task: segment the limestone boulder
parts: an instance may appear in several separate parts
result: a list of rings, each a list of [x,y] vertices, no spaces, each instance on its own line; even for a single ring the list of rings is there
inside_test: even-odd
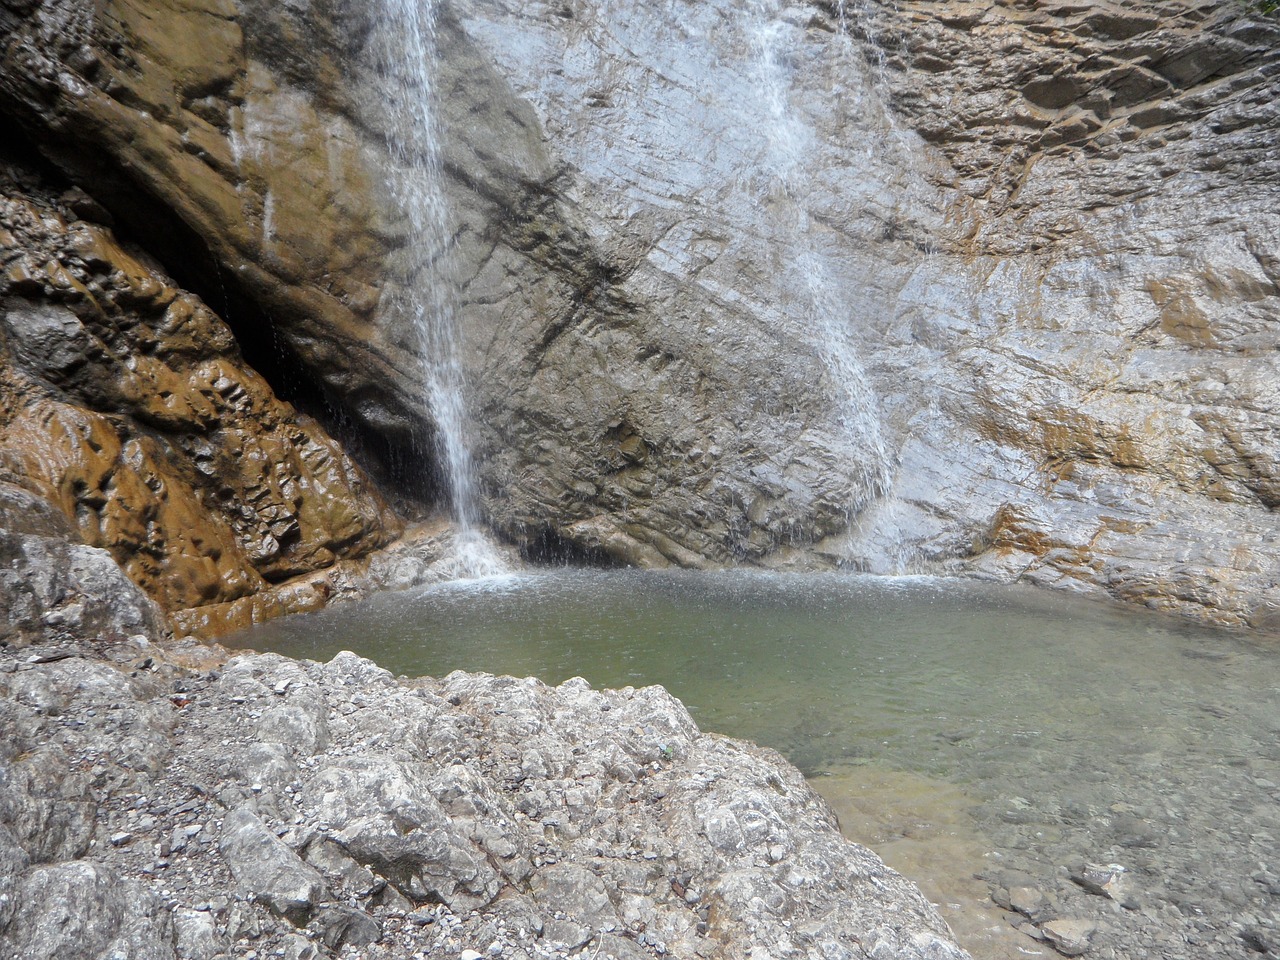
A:
[[[349,954],[348,946],[394,957],[439,953],[533,958],[571,946],[639,960],[676,956],[894,956],[919,960],[965,960],[933,906],[870,851],[839,836],[834,815],[794,768],[775,753],[700,732],[685,708],[661,688],[595,690],[579,678],[552,688],[536,680],[457,673],[441,680],[400,678],[349,652],[325,664],[247,653],[219,664],[209,649],[188,666],[192,648],[134,640],[106,644],[74,642],[0,654],[0,822],[0,946],[6,956],[171,959],[246,954],[323,958]],[[316,746],[262,745],[257,733],[268,709],[325,703],[330,739]]]

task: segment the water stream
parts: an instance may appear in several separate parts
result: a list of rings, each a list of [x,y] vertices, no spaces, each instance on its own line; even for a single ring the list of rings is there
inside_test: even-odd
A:
[[[554,683],[579,674],[600,687],[662,683],[685,702],[702,727],[772,745],[801,767],[840,812],[846,829],[926,886],[975,958],[1014,957],[1051,949],[1014,930],[990,900],[991,891],[1025,885],[1052,899],[1059,914],[1092,918],[1111,957],[1200,957],[1205,943],[1239,948],[1244,929],[1280,922],[1280,652],[1224,634],[1074,597],[963,581],[749,572],[668,573],[561,571],[442,585],[274,622],[238,639],[251,646],[319,660],[351,648],[400,673],[441,675],[456,669],[537,676]],[[1066,875],[1084,861],[1124,866],[1127,905],[1086,892]]]
[[[860,442],[863,458],[850,468],[855,471],[854,496],[847,509],[850,524],[870,502],[888,492],[893,478],[892,458],[884,438],[878,401],[853,338],[854,319],[847,304],[842,304],[829,261],[814,238],[815,224],[806,205],[807,181],[816,134],[790,104],[791,83],[788,50],[796,24],[786,19],[786,0],[751,0],[748,7],[749,48],[755,60],[758,96],[767,118],[766,150],[758,165],[768,178],[766,202],[774,209],[784,240],[780,248],[790,253],[791,262],[782,265],[783,278],[792,277],[792,298],[802,311],[798,320],[809,333],[826,370],[835,383],[838,402],[837,419],[846,434]],[[859,95],[857,111],[878,109]]]
[[[380,105],[386,112],[387,143],[392,165],[388,173],[389,185],[408,222],[412,265],[398,296],[385,306],[407,320],[417,342],[412,346],[422,359],[422,377],[427,403],[435,422],[434,455],[458,528],[456,547],[461,570],[475,577],[501,572],[503,561],[482,533],[475,475],[467,438],[468,420],[454,288],[444,267],[453,243],[443,164],[442,133],[436,106],[435,72],[437,64],[437,0],[383,0],[384,16],[378,25],[377,72],[381,86]]]

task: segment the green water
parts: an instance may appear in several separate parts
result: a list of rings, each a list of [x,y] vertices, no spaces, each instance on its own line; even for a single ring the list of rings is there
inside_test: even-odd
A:
[[[322,661],[349,648],[402,675],[442,675],[456,669],[540,677],[551,684],[578,675],[601,687],[661,683],[682,699],[702,726],[777,747],[809,773],[840,760],[873,757],[934,774],[982,777],[988,765],[1017,761],[1028,749],[1048,743],[1147,757],[1169,748],[1237,751],[1280,728],[1280,657],[1221,632],[1199,629],[1129,609],[1056,594],[956,580],[746,572],[690,573],[560,571],[439,585],[277,621],[230,641]],[[1263,730],[1218,744],[1224,713],[1257,717]]]

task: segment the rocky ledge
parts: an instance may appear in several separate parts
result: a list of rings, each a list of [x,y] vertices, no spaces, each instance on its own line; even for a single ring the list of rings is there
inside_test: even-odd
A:
[[[455,673],[443,679],[398,679],[371,662],[345,652],[326,665],[252,653],[228,659],[213,647],[150,644],[140,635],[128,641],[45,645],[0,655],[0,956],[46,958],[368,957],[696,957],[965,958],[934,910],[915,888],[866,849],[840,837],[834,815],[794,768],[773,751],[699,731],[685,709],[660,687],[596,691],[578,678],[553,689],[536,680]]]

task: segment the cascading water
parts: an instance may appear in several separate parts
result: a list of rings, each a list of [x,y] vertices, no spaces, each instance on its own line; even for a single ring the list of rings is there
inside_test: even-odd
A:
[[[483,576],[502,572],[506,567],[480,531],[480,515],[473,464],[466,437],[467,416],[454,291],[444,268],[452,243],[448,203],[445,194],[441,132],[437,111],[435,75],[438,62],[437,0],[382,0],[382,16],[378,24],[377,71],[386,118],[387,144],[391,162],[389,178],[393,193],[408,222],[411,263],[399,295],[385,308],[397,311],[413,332],[422,361],[426,398],[435,422],[435,453],[451,502],[457,533],[455,550],[457,570],[460,576]]]
[[[849,311],[840,304],[831,275],[832,266],[819,248],[805,240],[813,225],[804,201],[804,158],[813,134],[791,109],[788,100],[789,82],[784,49],[783,1],[777,0],[752,0],[749,25],[751,45],[757,64],[760,95],[771,119],[765,168],[771,177],[769,200],[775,205],[794,257],[788,271],[799,281],[797,301],[804,305],[801,320],[810,330],[826,370],[838,385],[840,401],[837,417],[847,435],[860,438],[866,457],[856,468],[855,493],[847,509],[851,525],[870,502],[888,492],[893,478],[892,457],[886,444],[880,420],[879,403],[853,339]]]

